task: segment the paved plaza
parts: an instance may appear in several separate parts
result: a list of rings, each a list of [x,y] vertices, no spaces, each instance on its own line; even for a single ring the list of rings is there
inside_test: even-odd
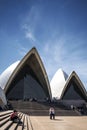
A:
[[[33,130],[87,130],[87,116],[58,116],[54,119],[56,120],[50,120],[48,116],[30,116],[31,123],[33,128]]]

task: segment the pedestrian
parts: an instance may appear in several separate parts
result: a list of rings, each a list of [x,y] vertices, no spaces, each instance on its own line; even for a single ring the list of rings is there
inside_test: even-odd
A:
[[[55,119],[55,111],[53,107],[52,106],[49,110],[50,119]]]

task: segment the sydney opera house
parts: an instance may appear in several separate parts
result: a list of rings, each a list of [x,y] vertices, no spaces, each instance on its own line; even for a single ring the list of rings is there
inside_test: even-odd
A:
[[[62,101],[64,104],[69,105],[69,104],[72,105],[72,104],[76,106],[79,106],[87,101],[87,93],[83,84],[78,76],[75,71],[71,71],[73,72],[68,76],[62,69],[59,69],[55,74],[52,79],[50,83],[51,87],[52,97],[54,97]]]
[[[5,105],[6,103],[6,99],[9,100],[24,100],[34,98],[38,100],[43,100],[48,99],[52,100],[54,98],[67,103],[76,103],[80,104],[87,101],[87,93],[85,88],[83,84],[78,76],[75,71],[71,71],[73,72],[68,76],[62,69],[59,69],[55,74],[50,83],[45,69],[45,68],[39,54],[38,53],[36,49],[37,48],[32,48],[23,58],[21,61],[18,61],[14,63],[5,70],[0,76],[0,88],[1,86],[0,93],[0,99]]]

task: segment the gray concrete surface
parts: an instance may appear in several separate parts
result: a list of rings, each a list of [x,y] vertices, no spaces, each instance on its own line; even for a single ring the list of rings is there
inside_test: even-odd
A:
[[[30,118],[33,128],[33,130],[87,130],[87,116],[59,116],[54,119],[56,120],[50,120],[48,116],[30,116]]]

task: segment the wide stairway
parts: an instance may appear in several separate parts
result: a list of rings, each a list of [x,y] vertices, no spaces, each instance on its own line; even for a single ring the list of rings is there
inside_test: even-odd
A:
[[[31,122],[29,116],[23,113],[19,112],[18,111],[19,118],[20,116],[21,123],[15,122],[14,124],[14,122],[10,120],[10,116],[13,111],[11,110],[6,111],[0,112],[0,130],[33,130]]]
[[[9,101],[11,104],[14,110],[15,109],[21,112],[22,112],[31,116],[49,116],[49,109],[52,105],[55,109],[56,116],[78,116],[81,114],[74,110],[67,109],[62,105],[58,103],[54,103],[44,102],[38,102],[32,101],[34,102],[26,101]]]

